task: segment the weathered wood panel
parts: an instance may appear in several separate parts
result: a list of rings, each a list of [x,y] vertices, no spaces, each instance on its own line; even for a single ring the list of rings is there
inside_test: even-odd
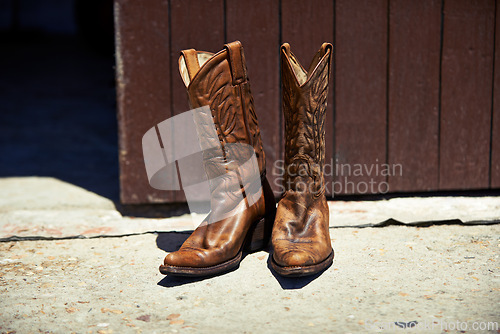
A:
[[[308,69],[311,62],[314,56],[324,42],[334,43],[334,2],[327,0],[308,1],[294,0],[281,0],[282,26],[282,42],[287,42],[291,45],[291,50],[296,56],[304,68]],[[334,165],[334,100],[335,74],[332,67],[332,71],[330,77],[325,126],[326,130],[325,139],[326,143],[325,154],[325,161],[330,166]],[[325,173],[326,191],[329,196],[333,195],[332,190],[333,175],[329,175],[328,171],[334,168],[327,168]],[[283,116],[280,110],[281,123],[283,124]],[[336,50],[334,47],[334,58]],[[281,132],[282,139],[284,134]]]
[[[492,120],[491,164],[490,167],[491,178],[490,183],[491,188],[500,188],[500,7],[497,0],[496,7],[496,15],[495,22],[496,20],[495,29],[496,27],[495,36],[496,40],[495,45],[494,72],[494,88]]]
[[[171,117],[190,110],[188,99],[187,91],[179,73],[178,60],[181,51],[187,49],[194,49],[202,51],[217,52],[223,48],[225,41],[224,37],[225,33],[224,28],[224,0],[171,0],[171,62],[172,98]],[[186,201],[183,191],[177,191],[173,194],[176,202]]]
[[[120,170],[121,202],[129,204],[165,202],[173,200],[172,194],[150,188],[147,178],[142,150],[142,136],[153,126],[169,117],[171,105],[169,26],[168,1],[156,0],[145,1],[139,6],[132,6],[128,1],[118,0],[115,2],[117,78],[119,135],[120,152],[119,150]]]
[[[275,1],[260,0],[250,1],[226,0],[226,34],[228,42],[240,40],[244,48],[251,88],[266,156],[267,177],[276,195],[280,195],[279,187],[281,183],[273,169],[277,159],[283,159],[280,155],[281,140],[280,131],[280,121],[279,68],[279,2]]]
[[[359,0],[313,1],[283,0],[279,1],[197,0],[149,0],[141,2],[115,0],[115,16],[117,48],[117,81],[120,134],[120,169],[121,201],[127,204],[184,201],[183,191],[169,192],[153,190],[147,181],[141,144],[143,134],[161,121],[188,110],[187,93],[178,72],[177,60],[180,50],[188,48],[218,52],[226,41],[241,40],[244,46],[251,85],[267,158],[268,174],[277,196],[280,189],[274,162],[283,158],[283,117],[280,108],[279,45],[286,41],[306,68],[322,42],[334,43],[334,61],[328,103],[326,133],[327,173],[328,191],[344,194],[438,190],[500,188],[500,29],[498,5],[494,0]],[[386,176],[385,164],[401,167],[402,176]]]
[[[336,0],[336,43],[335,126],[335,137],[337,168],[337,191],[344,194],[379,192],[380,187],[382,192],[387,191],[387,177],[376,172],[375,167],[386,163],[387,71],[387,18],[388,4],[387,0],[364,0],[360,1]]]
[[[441,122],[440,135],[440,170],[439,189],[456,189],[489,188],[490,137],[492,97],[492,85],[495,0],[456,0],[444,2],[444,20],[442,70]]]
[[[441,8],[442,0],[423,0],[419,1],[405,0],[391,0],[390,5],[389,76],[388,159],[389,166],[399,167],[395,173],[390,172],[389,181],[390,191],[438,190],[439,170],[438,164],[439,152],[439,98],[440,76]]]

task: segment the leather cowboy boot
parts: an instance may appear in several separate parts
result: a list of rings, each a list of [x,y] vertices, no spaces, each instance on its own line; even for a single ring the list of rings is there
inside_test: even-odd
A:
[[[204,276],[218,274],[238,266],[241,260],[243,250],[254,251],[265,247],[269,241],[275,214],[276,206],[273,194],[265,175],[265,157],[247,75],[243,49],[240,42],[236,41],[225,45],[223,50],[215,54],[190,49],[182,51],[179,60],[179,68],[181,76],[187,88],[191,108],[210,106],[208,119],[213,121],[215,138],[207,139],[205,134],[201,135],[200,141],[216,140],[217,148],[203,150],[203,163],[210,185],[210,213],[183,244],[179,250],[168,254],[160,268],[160,273],[184,276]]]
[[[332,49],[332,44],[324,43],[316,54],[308,71],[303,68],[290,50],[290,46],[286,43],[281,46],[281,60],[283,95],[283,108],[285,123],[285,156],[284,193],[279,201],[272,236],[273,253],[271,265],[278,274],[285,276],[303,276],[317,273],[332,265],[334,255],[329,234],[329,211],[326,199],[323,171],[325,156],[325,118]]]

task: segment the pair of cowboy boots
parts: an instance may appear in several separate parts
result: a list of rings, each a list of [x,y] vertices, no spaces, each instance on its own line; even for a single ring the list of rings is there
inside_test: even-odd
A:
[[[210,213],[183,244],[179,250],[168,254],[160,268],[162,274],[185,276],[206,276],[218,274],[236,268],[241,261],[243,251],[256,251],[266,247],[271,237],[273,249],[271,265],[278,274],[285,276],[302,276],[315,274],[329,267],[333,261],[333,252],[329,235],[329,211],[326,200],[323,170],[325,155],[325,115],[332,51],[332,44],[324,43],[320,48],[307,71],[300,65],[287,43],[280,47],[283,93],[283,108],[285,123],[285,172],[283,184],[285,191],[276,207],[274,196],[266,176],[265,156],[247,75],[243,49],[240,42],[236,41],[225,45],[223,50],[215,54],[190,49],[182,51],[179,60],[180,74],[187,88],[191,108],[209,106],[216,133],[213,137],[218,140],[219,148],[203,150],[203,163],[210,185]],[[199,138],[205,142],[213,139]]]

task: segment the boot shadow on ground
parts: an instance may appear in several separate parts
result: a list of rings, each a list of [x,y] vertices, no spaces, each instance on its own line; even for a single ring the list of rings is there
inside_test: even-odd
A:
[[[316,274],[308,276],[300,277],[285,277],[280,275],[273,269],[271,265],[272,257],[272,252],[269,252],[269,256],[267,262],[267,267],[278,282],[283,290],[291,290],[300,289],[306,286],[313,281],[322,275],[326,271],[331,267],[329,267],[322,271]]]
[[[116,209],[124,216],[146,218],[167,218],[177,216],[181,216],[187,214],[191,214],[192,212],[189,207],[188,203],[173,203],[151,204],[127,204],[115,203]],[[209,210],[201,212],[195,212],[201,214],[207,214]]]
[[[158,233],[157,237],[156,242],[158,248],[167,252],[173,252],[179,249],[186,239],[191,235],[193,231],[186,231],[182,232],[170,232]]]

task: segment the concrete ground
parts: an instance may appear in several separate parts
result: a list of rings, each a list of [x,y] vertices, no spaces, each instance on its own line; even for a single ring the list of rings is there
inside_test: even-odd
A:
[[[189,235],[192,222],[184,215],[160,219],[122,216],[109,199],[54,178],[20,177],[0,179],[0,332],[35,333],[39,332],[70,333],[162,333],[173,332],[238,333],[371,332],[378,331],[399,332],[406,326],[415,326],[411,330],[434,331],[498,332],[500,317],[500,197],[466,197],[398,198],[376,201],[330,201],[330,232],[335,253],[334,265],[318,276],[290,279],[282,278],[269,268],[269,250],[246,255],[238,269],[220,276],[202,279],[175,278],[161,275],[157,269],[167,252],[175,251]]]
[[[0,288],[2,299],[0,306],[0,331],[23,333],[51,332],[60,333],[157,333],[170,332],[237,333],[373,332],[377,331],[402,332],[401,323],[415,322],[418,330],[437,332],[463,330],[468,333],[475,330],[497,332],[500,319],[500,226],[469,226],[448,225],[425,227],[392,226],[381,228],[332,228],[331,235],[336,254],[333,266],[319,276],[289,280],[278,276],[268,266],[269,253],[264,251],[247,255],[237,270],[217,277],[202,279],[188,279],[165,277],[157,269],[167,251],[175,250],[190,233],[166,233],[107,238],[25,241],[0,243]]]
[[[269,252],[263,251],[246,255],[238,269],[221,276],[197,280],[165,277],[157,270],[167,252],[176,250],[189,234],[189,222],[177,206],[163,207],[170,219],[123,217],[127,210],[118,204],[118,172],[112,59],[101,57],[71,38],[1,42],[0,63],[0,264],[0,333],[136,333],[193,332],[209,333],[402,332],[404,327],[431,332],[497,332],[500,319],[500,199],[496,197],[431,198],[366,202],[330,202],[332,243],[336,253],[333,266],[316,278],[284,279],[274,274],[268,266]]]

